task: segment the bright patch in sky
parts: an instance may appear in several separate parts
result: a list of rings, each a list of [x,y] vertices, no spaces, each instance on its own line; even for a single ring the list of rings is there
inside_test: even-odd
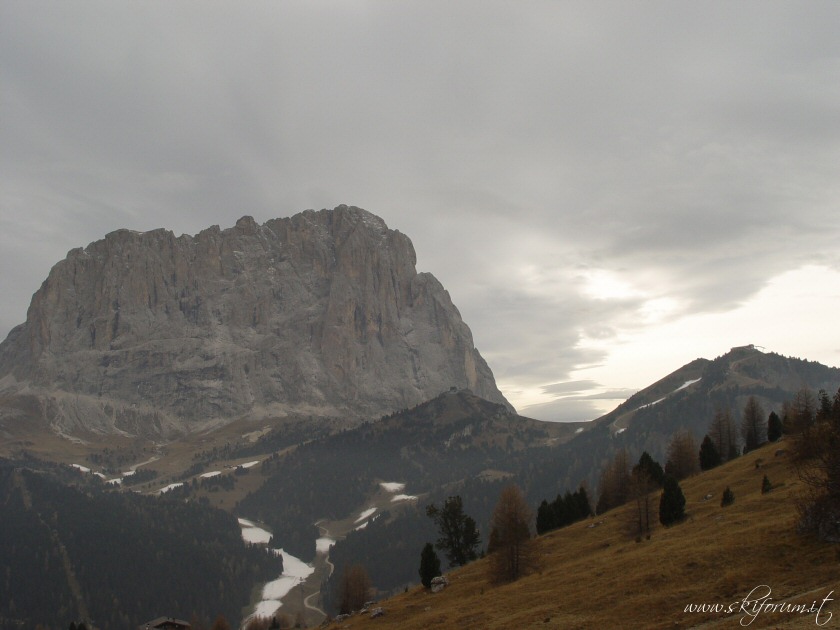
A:
[[[729,351],[732,347],[754,344],[765,351],[818,361],[830,366],[840,366],[840,347],[830,342],[833,332],[826,326],[825,314],[835,312],[840,301],[840,271],[820,266],[807,266],[775,276],[754,296],[740,306],[715,313],[689,314],[646,326],[626,329],[615,337],[603,339],[583,338],[579,345],[583,354],[594,351],[603,353],[603,358],[594,365],[582,367],[571,373],[570,377],[595,384],[588,393],[594,395],[577,420],[591,420],[612,410],[621,401],[597,397],[604,390],[641,389],[697,358],[713,359]],[[508,397],[519,410],[534,404],[554,401],[558,398],[535,387]],[[779,326],[780,321],[790,322],[789,326]],[[541,419],[553,419],[537,415]]]
[[[585,292],[596,299],[611,300],[618,300],[638,297],[643,294],[629,283],[621,279],[607,271],[601,270],[598,270],[584,273],[585,283]]]

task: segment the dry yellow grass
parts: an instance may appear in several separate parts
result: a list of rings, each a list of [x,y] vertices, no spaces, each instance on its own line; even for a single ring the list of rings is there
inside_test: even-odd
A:
[[[627,534],[628,506],[540,537],[537,541],[542,562],[541,571],[509,585],[494,587],[486,579],[486,562],[482,560],[448,574],[450,585],[443,593],[432,594],[419,587],[381,603],[386,615],[375,619],[363,614],[332,624],[330,628],[398,628],[405,630],[435,627],[473,629],[516,628],[736,628],[744,614],[684,612],[688,604],[740,604],[754,588],[765,584],[772,589],[772,599],[811,604],[828,596],[840,598],[840,554],[834,546],[796,535],[794,499],[802,489],[785,456],[774,456],[784,443],[765,447],[714,470],[683,481],[688,519],[672,528],[656,527],[650,540],[637,543]],[[760,614],[749,624],[751,628],[782,627],[816,627],[815,614]],[[819,621],[834,613],[826,627],[840,627],[840,603],[827,602]],[[721,493],[728,484],[735,494],[735,504],[720,508]],[[760,491],[764,473],[776,487],[764,496]],[[406,557],[405,562],[420,562],[418,557]]]

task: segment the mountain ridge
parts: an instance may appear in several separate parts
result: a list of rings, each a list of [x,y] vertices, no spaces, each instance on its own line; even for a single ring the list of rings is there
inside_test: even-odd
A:
[[[416,272],[416,254],[408,236],[388,228],[382,219],[360,208],[339,206],[333,210],[309,211],[259,224],[246,215],[225,231],[214,225],[193,236],[176,236],[165,228],[144,232],[117,230],[83,248],[72,249],[52,270],[32,300],[25,323],[14,328],[0,347],[0,397],[33,396],[41,418],[58,432],[169,437],[217,427],[243,415],[261,418],[293,415],[371,417],[424,401],[453,386],[470,388],[485,398],[510,406],[495,384],[491,370],[475,348],[470,331],[442,285],[430,274]]]

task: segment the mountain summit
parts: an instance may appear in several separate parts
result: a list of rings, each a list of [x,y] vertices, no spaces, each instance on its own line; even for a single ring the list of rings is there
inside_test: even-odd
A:
[[[13,329],[0,347],[0,392],[7,403],[17,399],[13,414],[38,415],[60,434],[87,431],[164,437],[223,425],[239,417],[328,416],[378,416],[425,401],[453,387],[470,389],[480,397],[510,406],[496,386],[491,371],[474,346],[470,331],[442,285],[429,273],[417,273],[415,251],[410,239],[365,210],[341,205],[333,210],[307,211],[260,225],[246,215],[228,230],[213,226],[192,237],[161,229],[145,232],[118,230],[84,248],[74,249],[57,265],[33,297],[25,323]]]

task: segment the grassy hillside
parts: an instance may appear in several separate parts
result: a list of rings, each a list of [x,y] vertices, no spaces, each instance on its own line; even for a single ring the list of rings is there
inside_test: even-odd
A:
[[[637,543],[628,533],[629,505],[537,538],[542,567],[539,572],[508,585],[493,587],[486,578],[486,559],[449,573],[450,586],[440,594],[432,594],[419,587],[381,603],[386,615],[375,619],[360,614],[329,626],[344,628],[412,628],[448,627],[484,629],[501,628],[736,628],[745,613],[693,613],[684,611],[691,604],[735,604],[736,611],[754,588],[764,585],[770,586],[772,600],[811,604],[829,596],[840,600],[840,552],[837,547],[795,534],[795,499],[803,488],[784,455],[775,455],[786,446],[780,441],[682,483],[688,519],[672,528],[656,527],[650,540]],[[773,613],[761,612],[748,627],[815,627],[815,614]],[[840,602],[826,602],[820,621],[834,614],[827,627],[840,625]],[[721,493],[728,484],[735,494],[735,504],[720,508]],[[766,474],[774,487],[769,494],[761,494],[762,478]],[[414,556],[404,561],[419,564],[420,548]]]

